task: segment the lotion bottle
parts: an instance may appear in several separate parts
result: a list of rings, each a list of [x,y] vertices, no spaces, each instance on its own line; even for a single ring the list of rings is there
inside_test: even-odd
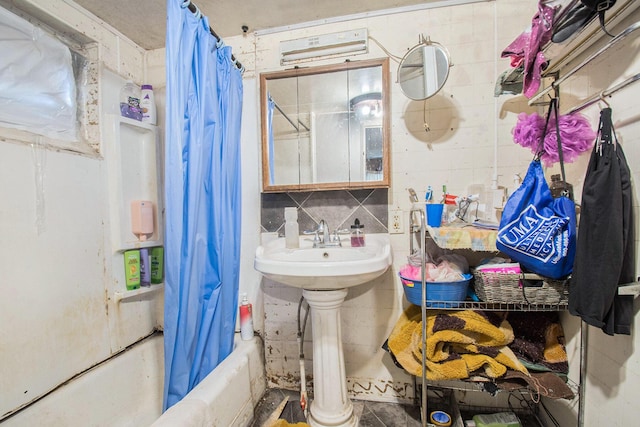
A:
[[[365,247],[364,225],[360,224],[360,220],[356,218],[353,225],[351,225],[351,239],[350,239],[352,247]]]
[[[142,114],[142,121],[156,126],[157,118],[156,108],[152,85],[144,84],[141,89],[140,106]]]
[[[252,305],[249,303],[248,298],[246,293],[243,293],[240,308],[240,323],[241,339],[245,341],[251,340],[253,338],[254,334],[252,316]]]
[[[298,213],[296,207],[285,207],[285,244],[286,248],[294,249],[299,247],[299,226],[297,221],[298,217]]]

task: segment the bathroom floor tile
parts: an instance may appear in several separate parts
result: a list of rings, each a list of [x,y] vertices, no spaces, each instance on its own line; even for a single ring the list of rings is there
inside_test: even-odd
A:
[[[353,400],[354,412],[359,418],[359,427],[421,427],[420,410],[415,406],[391,403]],[[299,402],[299,392],[280,389],[268,389],[257,406],[252,427],[261,427],[286,396],[290,398],[279,417],[291,423],[305,422],[305,418]]]

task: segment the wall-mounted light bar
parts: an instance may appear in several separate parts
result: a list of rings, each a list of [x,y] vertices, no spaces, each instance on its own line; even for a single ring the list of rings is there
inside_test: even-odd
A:
[[[352,30],[280,42],[281,65],[289,63],[314,59],[330,56],[339,56],[347,54],[360,54],[368,52],[368,33],[367,29]]]

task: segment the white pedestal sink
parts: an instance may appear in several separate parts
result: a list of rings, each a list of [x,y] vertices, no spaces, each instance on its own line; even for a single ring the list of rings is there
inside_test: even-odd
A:
[[[275,281],[303,289],[303,295],[311,308],[313,353],[314,398],[310,405],[308,423],[313,427],[354,427],[358,425],[358,420],[353,411],[353,406],[347,395],[345,368],[342,343],[340,310],[349,288],[370,281],[384,273],[391,264],[392,258],[388,234],[368,234],[365,247],[350,247],[347,240],[342,247],[312,248],[312,242],[300,238],[300,249],[285,249],[284,238],[277,239],[257,248],[253,266],[265,276]]]

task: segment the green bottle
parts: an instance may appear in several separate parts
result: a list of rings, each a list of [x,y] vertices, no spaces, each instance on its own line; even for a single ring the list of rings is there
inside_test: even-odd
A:
[[[150,250],[151,277],[151,284],[159,284],[163,282],[163,247],[155,247]]]
[[[125,270],[126,286],[127,290],[132,290],[140,288],[140,250],[129,250],[124,252],[124,266]]]
[[[488,414],[484,414],[476,415],[472,418],[475,423],[477,427],[521,427],[522,425],[519,420],[519,419],[514,413],[510,412],[501,412],[503,413]]]

